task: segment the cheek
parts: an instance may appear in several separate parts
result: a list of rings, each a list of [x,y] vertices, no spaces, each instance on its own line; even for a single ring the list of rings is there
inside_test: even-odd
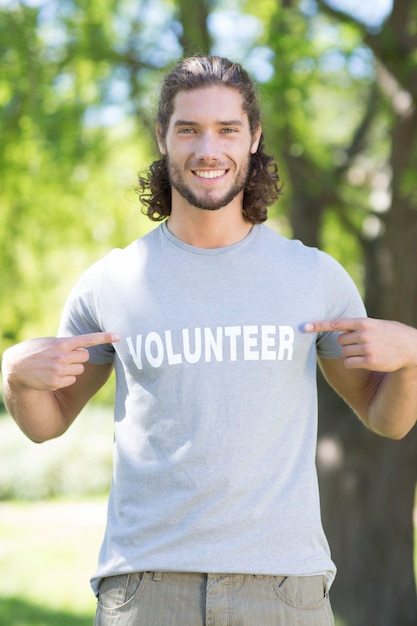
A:
[[[190,141],[187,141],[187,145],[184,145],[184,142],[176,141],[171,139],[171,140],[166,141],[165,148],[165,154],[172,160],[179,161],[183,160],[192,153],[192,146]]]

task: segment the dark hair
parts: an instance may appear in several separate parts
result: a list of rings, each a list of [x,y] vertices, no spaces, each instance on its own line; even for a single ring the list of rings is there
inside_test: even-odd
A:
[[[248,117],[251,134],[254,135],[260,124],[260,109],[254,85],[245,70],[238,64],[227,59],[215,56],[197,56],[183,59],[172,72],[165,77],[162,86],[157,117],[161,137],[165,139],[170,119],[174,110],[174,101],[178,92],[218,85],[234,88],[243,96],[243,108]],[[274,158],[264,153],[264,142],[262,134],[256,154],[251,154],[248,178],[244,192],[243,205],[243,212],[247,219],[254,224],[264,222],[267,217],[267,209],[280,195],[278,168]],[[160,221],[171,214],[171,186],[168,172],[166,155],[153,162],[148,171],[139,175],[138,195],[145,208],[144,212],[152,221]]]

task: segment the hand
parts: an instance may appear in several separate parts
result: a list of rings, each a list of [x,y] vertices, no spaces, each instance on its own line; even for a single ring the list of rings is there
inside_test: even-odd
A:
[[[405,367],[417,367],[417,330],[404,324],[394,321],[389,321],[370,318],[355,318],[318,321],[305,324],[305,332],[339,332],[338,341],[342,348],[346,368],[353,369],[358,368],[381,372],[393,372]]]
[[[67,338],[54,338],[50,337],[28,340],[9,348],[3,355],[3,368],[4,376],[11,386],[19,386],[41,391],[47,390],[54,391],[74,384],[76,380],[84,371],[84,364],[89,360],[89,353],[87,348],[108,343],[113,343],[120,340],[119,334],[108,332],[99,332]]]

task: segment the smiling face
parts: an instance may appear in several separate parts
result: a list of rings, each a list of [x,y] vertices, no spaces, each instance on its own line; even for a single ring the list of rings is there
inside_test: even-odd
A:
[[[250,131],[248,119],[243,107],[242,96],[236,89],[222,86],[210,86],[210,87],[178,92],[175,98],[174,110],[170,120],[165,139],[158,134],[158,141],[161,152],[166,156],[172,191],[173,207],[187,204],[200,209],[213,211],[234,203],[242,210],[243,195],[249,168],[250,154],[256,152],[261,132],[260,127],[253,137]]]

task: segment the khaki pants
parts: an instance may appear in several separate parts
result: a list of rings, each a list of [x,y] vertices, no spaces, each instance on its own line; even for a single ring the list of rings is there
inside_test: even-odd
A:
[[[328,595],[325,590],[325,580],[323,576],[290,577],[242,575],[145,572],[121,575],[103,579],[100,586],[95,626],[335,626]]]

